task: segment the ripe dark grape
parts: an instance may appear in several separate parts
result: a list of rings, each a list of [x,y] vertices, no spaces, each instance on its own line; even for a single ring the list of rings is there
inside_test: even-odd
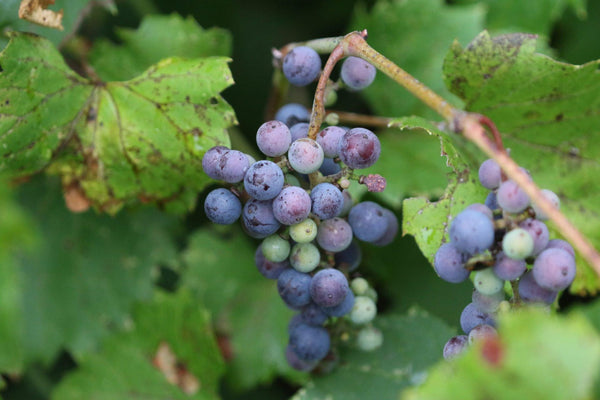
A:
[[[499,206],[497,201],[497,197],[495,192],[490,192],[487,196],[484,203],[489,209],[493,211],[499,209]]]
[[[468,339],[470,344],[472,344],[479,341],[488,339],[497,338],[498,334],[496,330],[492,325],[482,324],[475,327],[469,332]]]
[[[288,103],[280,108],[276,113],[275,119],[284,123],[289,127],[291,127],[296,124],[300,122],[305,122],[309,121],[310,117],[310,113],[308,109],[304,106],[300,104],[296,103]]]
[[[323,149],[325,157],[332,158],[336,158],[339,154],[340,140],[345,135],[346,131],[344,128],[337,126],[329,126],[318,133],[316,139]]]
[[[311,48],[304,46],[299,46],[292,49],[284,58],[282,66],[282,69],[285,76],[292,85],[299,86],[305,86],[309,84],[317,78],[320,72],[321,66],[321,59],[317,52]]]
[[[467,335],[459,335],[451,338],[445,345],[443,351],[443,357],[448,360],[454,358],[460,354],[465,351],[469,344]]]
[[[284,182],[284,177],[283,172],[279,166],[271,161],[263,160],[255,163],[250,166],[244,178],[244,186],[247,193],[256,200],[269,200],[275,198],[282,190]]]
[[[483,186],[488,189],[491,190],[498,188],[501,182],[501,171],[500,167],[494,159],[488,159],[482,163],[479,169],[478,176],[479,174],[479,179],[482,185]]]
[[[397,234],[399,227],[398,219],[393,212],[387,209],[383,208],[383,212],[385,217],[387,221],[387,227],[384,233],[381,238],[371,243],[377,246],[385,246],[391,243],[395,238]]]
[[[458,283],[462,282],[468,278],[470,273],[467,269],[464,268],[465,258],[462,252],[460,252],[452,243],[445,243],[437,251],[434,258],[434,268],[438,275],[444,280],[451,283]]]
[[[256,137],[256,142],[261,152],[268,156],[274,157],[283,155],[287,152],[292,141],[292,136],[288,127],[281,121],[274,120],[263,123],[259,128]]]
[[[207,216],[213,223],[226,225],[234,222],[241,216],[242,209],[240,200],[230,191],[223,188],[219,188],[210,192],[206,198],[204,204],[204,209]]]
[[[219,165],[219,160],[223,154],[230,150],[224,146],[216,146],[209,149],[204,155],[202,159],[202,167],[204,172],[211,178],[217,180],[221,180],[223,179]]]
[[[344,219],[336,217],[322,221],[318,227],[317,242],[322,249],[332,252],[339,252],[347,248],[352,241],[353,236],[351,227]]]
[[[305,273],[299,272],[291,268],[282,271],[277,280],[277,287],[280,296],[289,307],[296,309],[298,309],[309,304],[311,300],[310,289],[312,280],[311,276]]]
[[[381,146],[378,138],[374,133],[364,128],[353,128],[345,133],[340,141],[339,156],[343,163],[351,168],[358,169],[363,169],[372,166],[378,160],[381,150]]]
[[[264,238],[276,232],[280,228],[280,223],[275,218],[273,214],[271,201],[262,201],[254,199],[250,199],[244,206],[242,213],[242,218],[243,226],[249,235],[255,238]]]
[[[543,251],[537,256],[532,269],[533,276],[538,285],[546,289],[554,291],[559,291],[568,287],[574,280],[576,271],[575,260],[567,251],[557,248],[551,248]]]
[[[352,241],[348,247],[340,252],[335,253],[334,257],[335,263],[336,268],[348,270],[346,271],[351,272],[358,268],[362,260],[362,252],[359,245],[356,241]]]
[[[267,260],[262,252],[261,246],[259,246],[255,253],[255,264],[258,270],[265,278],[270,279],[277,279],[283,270],[290,268],[289,262],[285,261],[279,262],[274,262]]]
[[[356,90],[361,90],[369,86],[374,80],[376,73],[375,67],[361,58],[350,56],[345,59],[342,65],[340,76],[343,82],[350,88]]]
[[[387,219],[383,211],[383,208],[376,203],[370,201],[366,201],[357,204],[351,209],[348,217],[348,221],[356,237],[360,240],[367,242],[374,242],[382,238],[387,229]]]
[[[322,307],[323,312],[329,316],[334,317],[341,317],[350,313],[351,312],[355,302],[355,295],[350,290],[342,302],[336,306],[330,307]]]
[[[546,248],[560,248],[568,252],[573,257],[575,257],[575,252],[572,246],[567,242],[561,239],[553,239],[548,242]]]
[[[471,255],[482,252],[490,248],[494,241],[494,223],[483,213],[472,210],[464,210],[455,217],[450,226],[450,239],[452,244],[461,252]]]
[[[308,174],[317,171],[323,162],[324,157],[323,150],[317,142],[308,138],[301,138],[292,143],[288,152],[288,160],[293,169],[298,172],[304,174]]]
[[[504,181],[498,189],[497,196],[498,205],[504,210],[510,213],[519,213],[525,210],[530,205],[530,200],[526,193],[519,187],[517,183],[511,180]]]
[[[324,176],[331,175],[335,174],[341,171],[341,166],[337,163],[331,158],[329,158],[325,157],[321,166],[319,170]]]
[[[479,203],[474,203],[467,206],[465,210],[472,210],[477,211],[483,213],[489,217],[492,221],[494,218],[493,213],[491,209],[487,206],[483,204]]]
[[[527,269],[527,265],[525,261],[521,259],[514,259],[507,256],[503,252],[499,252],[496,257],[496,261],[493,267],[494,273],[500,278],[504,280],[512,281],[520,277]]]
[[[218,169],[220,170],[219,174],[223,180],[229,183],[236,183],[241,181],[249,167],[249,160],[245,153],[235,150],[229,150],[220,155],[218,162]]]
[[[293,142],[299,139],[308,137],[308,134],[309,124],[305,122],[299,122],[301,123],[294,124],[290,129],[291,136],[292,142]]]
[[[322,308],[313,302],[310,302],[307,306],[303,307],[300,313],[303,322],[309,325],[320,326],[328,319],[329,315],[324,312]]]
[[[534,256],[538,255],[543,249],[545,249],[549,241],[549,232],[546,224],[538,220],[531,218],[529,218],[519,224],[520,228],[525,229],[529,233],[533,240],[534,244],[532,254]]]
[[[276,219],[281,223],[285,225],[291,225],[296,224],[304,220],[309,216],[311,209],[311,199],[304,189],[296,186],[288,186],[283,188],[273,201],[273,212]]]
[[[325,307],[333,307],[341,303],[350,291],[347,280],[343,273],[333,268],[327,268],[317,272],[313,277],[310,286],[310,294],[314,302],[320,306]]]
[[[492,313],[497,311],[499,307],[501,302],[505,300],[505,296],[504,291],[499,291],[490,295],[485,295],[476,290],[473,290],[472,298],[472,302],[476,308],[484,312],[488,313]]]
[[[310,197],[312,204],[312,212],[321,219],[327,219],[335,217],[341,212],[344,200],[342,192],[337,187],[330,183],[324,182],[317,185],[311,190]]]
[[[558,196],[550,190],[546,189],[541,190],[543,196],[553,204],[556,209],[560,209],[560,200]],[[537,219],[542,220],[548,220],[548,215],[544,212],[534,203],[532,207],[535,213]]]
[[[541,287],[535,280],[531,271],[527,271],[520,279],[518,292],[521,299],[522,300],[529,303],[537,303],[552,304],[556,298],[558,292]]]
[[[309,361],[301,360],[292,349],[289,343],[286,347],[285,354],[286,360],[291,367],[299,371],[306,372],[310,371],[315,368],[318,363],[318,360],[313,361]]]
[[[317,326],[313,326],[306,324],[300,324],[294,328],[290,334],[289,345],[298,358],[305,361],[315,361],[323,359],[329,351],[330,347],[330,337],[328,332],[325,328]]]
[[[482,324],[486,324],[490,325],[495,326],[494,318],[493,318],[492,314],[484,312],[478,309],[473,303],[469,303],[464,309],[461,314],[460,319],[460,324],[463,331],[467,334],[475,327]]]

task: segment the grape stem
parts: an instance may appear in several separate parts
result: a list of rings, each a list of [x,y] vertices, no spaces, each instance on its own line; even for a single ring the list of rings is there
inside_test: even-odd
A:
[[[352,32],[341,38],[322,39],[307,43],[317,43],[321,52],[333,47],[319,79],[314,97],[308,134],[310,138],[315,139],[325,117],[324,97],[326,86],[332,71],[337,62],[347,56],[361,57],[402,86],[445,119],[453,132],[460,133],[475,144],[487,155],[496,161],[501,167],[504,175],[503,179],[509,178],[515,181],[541,210],[546,213],[563,235],[579,252],[600,277],[600,255],[583,234],[547,199],[543,196],[540,190],[529,177],[509,156],[502,143],[501,135],[493,122],[486,116],[461,110],[456,108],[411,75],[371,47],[366,43],[367,30]],[[488,129],[494,139],[488,136]]]

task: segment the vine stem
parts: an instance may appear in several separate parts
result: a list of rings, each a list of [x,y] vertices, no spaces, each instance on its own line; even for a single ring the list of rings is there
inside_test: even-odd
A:
[[[315,92],[308,134],[310,138],[315,139],[325,116],[324,98],[327,81],[336,63],[346,56],[354,56],[362,58],[387,75],[444,118],[448,123],[451,130],[457,133],[461,133],[501,166],[503,173],[518,184],[538,207],[547,214],[549,218],[592,267],[600,277],[600,255],[583,234],[556,208],[543,195],[541,191],[510,157],[504,148],[500,135],[494,123],[488,118],[480,114],[466,112],[456,108],[411,75],[371,47],[366,43],[367,31],[352,32],[341,38],[334,38],[318,43],[327,43],[329,47],[335,45],[324,67]],[[487,127],[495,140],[490,140]]]

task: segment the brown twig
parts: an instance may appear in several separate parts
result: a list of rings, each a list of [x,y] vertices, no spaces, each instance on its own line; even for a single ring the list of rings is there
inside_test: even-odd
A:
[[[384,128],[388,127],[393,120],[392,118],[381,117],[377,116],[361,114],[349,112],[334,110],[327,110],[325,115],[336,114],[339,118],[339,123],[343,125],[348,124],[360,126],[368,126],[373,127]]]

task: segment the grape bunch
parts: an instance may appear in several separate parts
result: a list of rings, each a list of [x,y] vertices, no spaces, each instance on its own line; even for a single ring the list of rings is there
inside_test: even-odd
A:
[[[450,226],[448,242],[441,245],[434,257],[434,269],[442,279],[452,283],[459,283],[472,276],[474,287],[472,302],[465,307],[460,317],[460,325],[465,334],[451,338],[444,347],[443,354],[445,358],[452,358],[464,350],[470,343],[485,338],[496,337],[496,315],[499,309],[509,308],[511,304],[541,304],[547,306],[555,301],[559,292],[565,289],[573,282],[576,271],[574,250],[568,242],[560,239],[550,239],[548,229],[544,221],[549,217],[532,203],[525,192],[513,180],[503,180],[500,167],[494,160],[488,159],[481,164],[479,171],[479,180],[484,187],[490,190],[484,204],[471,204],[454,218]],[[558,196],[545,188],[541,193],[558,208],[560,204]],[[505,288],[512,294],[511,303],[506,301]]]
[[[398,230],[398,221],[393,212],[372,201],[354,203],[347,189],[352,178],[374,190],[381,190],[386,184],[381,176],[356,176],[354,171],[372,166],[380,156],[381,146],[377,136],[368,129],[358,127],[351,129],[330,125],[321,130],[314,139],[308,137],[309,110],[298,104],[290,103],[278,110],[274,119],[261,125],[256,132],[256,144],[267,159],[257,161],[245,153],[218,145],[206,151],[202,161],[204,171],[211,178],[229,183],[232,187],[214,189],[207,196],[204,204],[206,216],[215,224],[230,224],[240,219],[243,230],[250,236],[261,240],[255,254],[255,263],[259,272],[268,279],[276,280],[278,293],[288,307],[297,311],[288,324],[289,340],[285,353],[290,366],[299,370],[311,371],[332,352],[333,333],[339,320],[352,327],[358,348],[370,350],[382,345],[382,334],[370,324],[377,312],[375,291],[356,271],[361,261],[361,250],[356,240],[383,246],[392,242]],[[318,77],[321,66],[319,56],[312,48],[300,46],[291,50],[282,62],[283,72],[293,85],[306,85]],[[348,85],[357,90],[368,85],[374,76],[364,78],[363,60],[357,59],[342,76],[349,81]]]

